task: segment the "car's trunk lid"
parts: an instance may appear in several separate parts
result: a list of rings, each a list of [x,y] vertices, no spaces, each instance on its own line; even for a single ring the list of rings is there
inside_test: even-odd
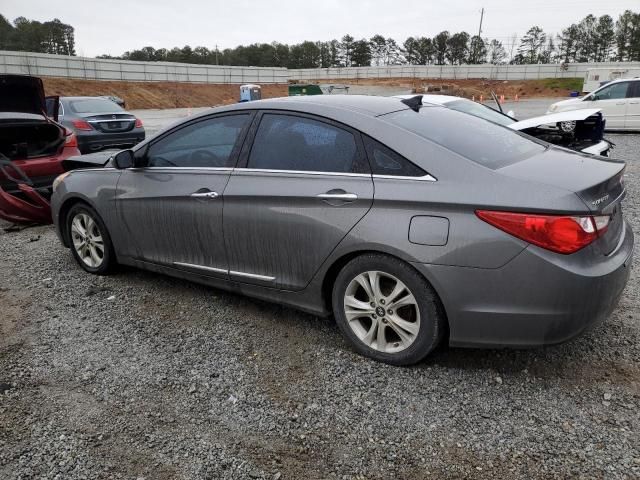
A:
[[[93,115],[89,114],[84,116],[87,122],[91,124],[92,127],[98,131],[105,133],[120,133],[129,131],[134,128],[136,119],[134,115],[123,113],[114,113],[110,114],[99,114]]]
[[[550,146],[544,153],[516,163],[503,168],[497,171],[511,177],[553,186],[574,192],[583,202],[586,206],[585,211],[593,215],[609,215],[611,219],[607,231],[597,243],[605,255],[613,251],[618,243],[623,227],[623,223],[621,202],[625,194],[623,179],[625,163],[600,157],[595,157]]]
[[[46,115],[45,97],[43,84],[41,78],[23,75],[0,75],[0,111],[5,112],[25,113],[32,114]]]

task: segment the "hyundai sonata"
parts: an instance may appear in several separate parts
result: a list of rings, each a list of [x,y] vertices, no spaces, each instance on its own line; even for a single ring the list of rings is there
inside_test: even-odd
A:
[[[56,180],[52,206],[59,236],[84,270],[104,275],[116,264],[130,265],[297,307],[318,315],[333,314],[342,331],[358,352],[395,365],[416,363],[444,340],[456,346],[527,346],[558,343],[570,339],[607,316],[615,306],[629,276],[634,236],[622,213],[624,164],[560,148],[485,120],[437,105],[422,105],[420,97],[405,99],[352,96],[287,97],[216,108],[173,126],[129,150],[95,159],[100,168],[70,172]]]

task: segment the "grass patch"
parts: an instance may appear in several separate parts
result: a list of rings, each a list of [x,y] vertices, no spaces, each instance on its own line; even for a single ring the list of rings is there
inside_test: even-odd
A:
[[[550,78],[540,80],[544,88],[553,89],[557,89],[581,91],[583,86],[583,78]]]

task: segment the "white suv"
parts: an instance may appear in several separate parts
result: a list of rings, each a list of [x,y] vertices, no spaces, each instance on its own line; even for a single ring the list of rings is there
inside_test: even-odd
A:
[[[570,99],[555,103],[550,106],[548,113],[554,113],[587,108],[600,108],[606,118],[606,130],[631,130],[640,131],[640,77],[632,79],[619,79],[611,82],[583,97]]]

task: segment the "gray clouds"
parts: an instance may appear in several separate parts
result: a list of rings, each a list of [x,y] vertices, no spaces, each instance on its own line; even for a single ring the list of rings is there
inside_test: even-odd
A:
[[[229,1],[211,0],[141,0],[77,1],[24,0],[1,6],[0,12],[12,21],[18,16],[43,21],[57,18],[75,27],[77,55],[90,56],[102,54],[120,55],[125,51],[150,45],[156,48],[190,45],[224,49],[250,43],[279,41],[285,43],[296,43],[306,40],[330,40],[348,33],[357,38],[368,38],[378,33],[402,41],[410,35],[432,36],[445,29],[454,32],[464,30],[472,34],[477,33],[481,6],[485,7],[483,37],[497,38],[505,43],[515,33],[520,37],[532,24],[540,25],[547,33],[556,33],[590,13],[597,15],[609,14],[615,19],[626,9],[639,10],[637,0],[582,1],[576,0],[540,0],[523,1],[495,0],[473,1],[456,0],[438,1],[382,0],[329,0],[313,1],[289,0],[265,2],[242,0]]]

